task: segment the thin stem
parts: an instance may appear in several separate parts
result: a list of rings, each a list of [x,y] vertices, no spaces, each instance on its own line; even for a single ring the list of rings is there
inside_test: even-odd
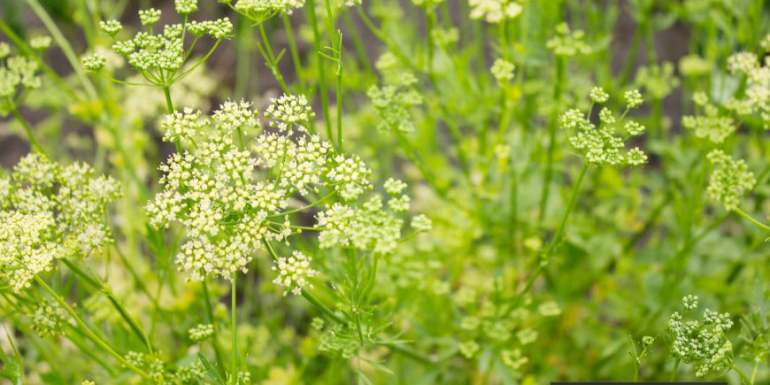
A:
[[[319,83],[319,90],[324,117],[326,132],[329,140],[333,141],[332,132],[332,124],[329,106],[329,97],[326,82],[326,77],[323,53],[322,55],[321,35],[315,8],[315,0],[308,0],[306,8],[308,13],[308,18],[312,27],[314,40],[314,48],[316,55],[318,69]]]
[[[35,275],[35,280],[75,321],[84,333],[96,344],[118,360],[123,365],[145,378],[149,378],[148,374],[133,365],[127,361],[103,339],[96,334],[86,322],[82,320],[72,307],[41,278]]]
[[[237,384],[238,368],[238,358],[237,335],[237,273],[234,273],[231,279],[231,323],[232,345],[232,380],[234,385]]]
[[[561,98],[564,87],[565,75],[565,69],[566,65],[563,58],[557,56],[556,61],[556,80],[554,84],[554,89],[553,100],[554,104],[549,123],[549,140],[547,152],[546,166],[543,184],[543,188],[540,199],[538,219],[538,226],[542,225],[545,215],[550,192],[550,184],[553,172],[554,155],[556,146],[556,135]]]
[[[72,272],[90,285],[96,288],[105,295],[124,321],[128,324],[133,333],[145,344],[149,352],[153,353],[153,348],[149,339],[137,322],[129,315],[127,311],[114,296],[109,287],[99,280],[86,273],[69,260],[65,258],[63,262]]]
[[[583,180],[589,169],[589,163],[585,162],[581,170],[577,180],[573,187],[568,205],[560,223],[559,227],[552,240],[551,246],[547,252],[550,253],[561,241],[564,235],[568,221],[576,203]],[[545,255],[549,257],[549,254]]]
[[[730,368],[737,373],[740,378],[741,384],[745,385],[749,385],[752,383],[743,371],[737,367],[733,362]]]
[[[583,167],[572,189],[571,194],[567,208],[564,213],[559,226],[554,236],[549,243],[540,256],[536,270],[530,276],[522,289],[516,295],[513,305],[508,308],[503,315],[508,315],[518,304],[524,297],[524,296],[531,288],[536,280],[545,269],[548,264],[550,256],[553,252],[560,244],[565,233],[569,218],[573,210],[577,200],[583,180],[589,169],[589,163],[584,163]]]
[[[172,115],[175,111],[170,91],[170,86],[163,86],[162,88],[164,95],[166,104],[167,112]]]
[[[675,362],[673,370],[672,369],[671,381],[675,381],[677,379],[679,366],[680,366],[680,361],[677,359],[676,358]]]
[[[11,113],[15,119],[19,122],[23,129],[32,149],[37,152],[43,155],[47,156],[46,152],[35,138],[33,134],[32,129],[29,123],[19,112],[15,107],[10,109]]]
[[[206,279],[202,280],[202,286],[204,299],[204,303],[207,321],[213,325],[214,332],[212,336],[212,343],[214,350],[219,372],[223,377],[225,374],[224,372],[225,368],[222,356],[221,349],[219,345],[218,332],[219,329],[217,324],[214,320],[213,310],[211,304],[210,295]]]
[[[273,52],[272,47],[264,27],[264,23],[259,23],[258,29],[262,43],[258,43],[257,47],[268,67],[284,93],[290,93],[288,85],[285,81],[278,66],[279,59],[277,59]]]
[[[289,49],[297,78],[297,82],[300,86],[300,90],[304,95],[306,93],[305,88],[304,69],[303,69],[296,40],[291,23],[291,21],[288,14],[282,13],[282,19],[283,23],[289,45]]]
[[[79,61],[73,49],[59,29],[37,0],[26,0],[31,9],[43,23],[66,57],[73,69],[76,73],[79,80],[83,85],[90,98],[96,99],[98,96],[94,86],[88,78]]]
[[[740,216],[747,220],[758,227],[767,232],[770,232],[770,226],[767,225],[759,221],[738,207],[737,207],[732,210]]]

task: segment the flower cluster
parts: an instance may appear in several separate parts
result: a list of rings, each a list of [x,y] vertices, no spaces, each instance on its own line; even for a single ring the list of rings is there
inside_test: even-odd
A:
[[[81,63],[87,71],[98,71],[105,67],[107,63],[107,58],[101,54],[93,53],[95,54],[85,55],[81,58]]]
[[[110,230],[104,222],[107,205],[119,197],[119,186],[112,178],[97,176],[92,168],[80,162],[63,167],[51,162],[41,155],[32,154],[23,158],[14,169],[10,178],[0,178],[0,281],[7,283],[16,291],[29,286],[36,275],[52,269],[56,260],[69,257],[84,257],[111,242]]]
[[[736,160],[731,157],[720,150],[713,150],[708,154],[708,158],[714,169],[710,177],[707,192],[710,198],[722,204],[728,210],[732,210],[738,207],[744,194],[752,189],[756,183],[756,180],[753,173],[749,171],[746,162],[742,160]]]
[[[513,72],[515,68],[514,64],[504,59],[497,58],[490,69],[493,76],[500,85],[504,84],[511,81],[514,76]]]
[[[259,23],[264,21],[277,14],[282,13],[290,15],[297,9],[302,8],[305,4],[305,0],[238,0],[233,7],[235,11],[253,21]],[[229,5],[230,0],[226,1]]]
[[[189,329],[188,333],[191,340],[197,342],[205,340],[212,336],[214,333],[214,326],[211,324],[199,324]]]
[[[42,51],[47,49],[51,46],[52,42],[52,38],[49,36],[43,35],[41,36],[35,36],[30,39],[30,47],[36,50]]]
[[[482,19],[489,23],[498,23],[506,19],[513,19],[522,13],[523,8],[519,3],[513,0],[469,0],[469,5],[471,9],[470,16],[473,19]]]
[[[233,31],[233,24],[226,18],[203,21],[192,21],[179,24],[170,24],[164,26],[162,33],[154,33],[152,28],[160,19],[161,11],[154,9],[139,10],[139,17],[142,24],[147,27],[147,31],[139,32],[130,39],[117,41],[113,45],[113,49],[122,56],[151,84],[164,87],[169,86],[187,74],[183,69],[186,62],[189,58],[187,53],[194,52],[194,47],[185,47],[185,37],[188,33],[196,38],[193,44],[202,36],[207,35],[218,42],[231,36]],[[197,2],[193,0],[178,0],[175,5],[178,13],[186,18],[197,9]],[[123,28],[117,20],[101,22],[101,28],[108,34],[114,37]]]
[[[758,114],[761,118],[766,128],[770,127],[770,61],[766,60],[762,66],[754,53],[742,52],[731,56],[728,61],[728,70],[735,75],[744,76],[746,80],[745,90],[741,97],[735,97],[727,103],[727,107],[734,111],[739,115],[745,115]]]
[[[696,376],[701,377],[713,372],[718,373],[727,369],[731,366],[732,354],[732,345],[726,335],[727,331],[732,327],[733,323],[728,313],[719,313],[709,309],[705,309],[702,321],[693,319],[687,320],[678,312],[673,313],[669,320],[668,327],[673,336],[673,343],[672,348],[674,356],[682,362],[694,365],[696,372]],[[688,296],[683,299],[683,305],[687,312],[694,312],[697,307],[697,297]]]
[[[650,96],[651,99],[658,100],[665,98],[668,95],[679,85],[679,79],[675,77],[673,64],[668,61],[660,65],[651,65],[640,68],[637,73],[635,81],[636,85],[644,89],[646,94]]]
[[[687,129],[692,130],[696,137],[707,139],[714,143],[721,143],[736,130],[736,125],[734,121],[731,117],[723,115],[717,106],[711,103],[705,93],[700,92],[695,94],[693,98],[696,106],[701,110],[702,114],[698,115],[687,115],[682,117],[682,126]]]
[[[644,164],[647,159],[646,154],[637,147],[627,150],[624,140],[620,133],[624,131],[626,135],[631,137],[641,135],[644,131],[644,127],[634,120],[626,119],[626,115],[630,110],[639,106],[642,102],[641,95],[636,90],[625,93],[626,109],[620,116],[616,116],[609,108],[603,107],[600,112],[598,125],[590,121],[587,114],[575,108],[567,111],[561,116],[561,126],[576,133],[569,139],[571,143],[583,156],[589,163],[603,165],[637,165]],[[592,99],[596,102],[608,99],[605,91],[595,88],[591,93]]]
[[[285,288],[284,295],[290,292],[296,295],[300,294],[305,287],[311,286],[307,280],[319,273],[310,267],[310,259],[306,255],[299,251],[294,251],[289,257],[279,257],[275,262],[273,269],[278,272],[278,276],[274,279],[274,283]]]
[[[67,316],[61,308],[54,304],[46,302],[37,305],[31,317],[31,325],[33,330],[41,336],[46,337],[54,337],[62,334],[67,323]]]
[[[415,76],[409,73],[403,73],[401,76],[397,77],[393,83],[381,87],[373,86],[368,89],[367,94],[378,113],[381,119],[378,125],[378,129],[386,131],[395,130],[399,132],[410,132],[414,131],[414,124],[410,113],[410,109],[415,106],[422,104],[423,100],[421,95],[414,87],[417,81]]]
[[[561,23],[556,28],[556,35],[547,42],[546,45],[556,56],[574,56],[580,54],[587,54],[591,52],[590,48],[583,40],[585,33],[581,30],[572,31],[567,23]]]
[[[400,193],[404,186],[390,181],[386,189],[399,192],[398,196],[388,200],[389,208],[385,209],[381,198],[375,194],[362,205],[357,202],[373,187],[370,181],[371,171],[359,158],[335,152],[332,146],[317,135],[309,133],[305,126],[314,115],[303,97],[285,95],[275,99],[265,112],[270,129],[263,130],[254,138],[247,133],[260,131],[256,113],[246,102],[227,102],[210,117],[204,117],[200,112],[189,109],[166,116],[161,122],[164,139],[179,143],[185,151],[173,155],[161,166],[163,190],[146,207],[152,224],[157,227],[167,227],[174,223],[181,223],[186,231],[186,240],[182,243],[176,263],[196,280],[210,275],[228,278],[238,271],[245,271],[249,262],[264,246],[264,242],[281,241],[302,231],[303,227],[292,225],[291,214],[300,213],[305,208],[289,209],[290,201],[297,199],[313,202],[307,207],[318,206],[317,227],[322,247],[347,246],[382,253],[390,252],[399,238],[403,220],[396,216],[408,208],[409,197]],[[305,283],[294,275],[304,259],[296,254],[278,263],[279,277],[278,282],[293,289]],[[337,197],[332,205],[324,208],[322,200]],[[311,270],[302,270],[307,277]]]
[[[24,89],[35,89],[40,87],[42,82],[38,74],[38,63],[22,56],[10,56],[10,47],[5,43],[0,43],[0,116],[6,116],[15,106],[15,99]]]

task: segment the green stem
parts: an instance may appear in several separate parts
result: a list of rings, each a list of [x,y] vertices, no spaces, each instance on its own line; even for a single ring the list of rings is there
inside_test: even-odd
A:
[[[204,303],[207,321],[208,322],[213,325],[214,331],[212,338],[212,343],[219,371],[223,377],[225,374],[225,368],[218,337],[219,329],[217,324],[214,319],[213,311],[211,303],[211,299],[206,279],[202,280],[202,286],[204,299]]]
[[[546,167],[543,182],[543,187],[540,200],[538,219],[538,227],[541,225],[545,217],[550,191],[550,184],[553,172],[554,155],[556,146],[556,134],[560,109],[561,98],[564,87],[566,65],[563,58],[557,56],[556,61],[556,79],[554,86],[553,102],[554,104],[549,122],[549,140],[547,152]]]
[[[764,231],[766,232],[770,232],[770,226],[767,225],[759,221],[738,207],[737,207],[732,210],[737,214],[750,222],[760,228]]]
[[[167,85],[162,87],[165,99],[167,111],[169,114],[173,114],[175,111],[170,91],[170,86]]]
[[[237,385],[238,369],[238,358],[237,335],[237,273],[234,273],[231,279],[231,321],[232,347],[232,380],[234,385]]]
[[[324,117],[325,126],[328,140],[333,141],[332,132],[332,124],[329,105],[329,97],[326,82],[326,78],[323,53],[322,55],[321,36],[320,29],[318,23],[315,7],[315,0],[308,0],[306,7],[308,14],[308,18],[312,27],[314,40],[314,48],[316,55],[318,69],[319,83],[319,90]]]
[[[10,109],[11,113],[15,119],[19,122],[23,129],[32,149],[37,152],[47,157],[47,155],[40,144],[35,138],[33,134],[32,129],[29,123],[19,112],[15,107]]]
[[[97,345],[111,355],[123,365],[149,380],[148,374],[125,360],[123,356],[114,349],[103,339],[96,334],[86,322],[82,320],[72,307],[41,278],[35,275],[35,280],[75,321],[88,338],[89,338]]]
[[[295,36],[293,30],[289,16],[285,13],[283,13],[282,18],[283,23],[289,45],[290,53],[295,70],[296,77],[302,93],[306,95],[304,73]]]
[[[752,383],[743,371],[740,369],[733,363],[730,368],[737,373],[740,378],[741,384],[744,385],[748,385],[752,384]]]
[[[284,93],[290,93],[289,88],[282,75],[278,67],[278,63],[270,42],[264,27],[264,23],[259,23],[258,29],[262,43],[258,44],[258,48],[271,72]]]
[[[680,366],[680,361],[677,359],[675,362],[673,370],[672,369],[671,381],[675,381],[677,379],[679,366]]]
[[[110,288],[102,282],[86,273],[69,260],[65,258],[63,262],[74,274],[90,285],[96,288],[104,294],[115,309],[120,315],[123,320],[127,323],[134,334],[146,345],[148,352],[153,353],[153,348],[149,339],[137,322],[129,315],[127,311],[114,296]]]
[[[585,162],[573,187],[567,208],[563,216],[559,226],[553,238],[545,256],[549,257],[554,248],[558,246],[564,235],[569,218],[573,210],[577,200],[583,180],[589,169],[589,163]]]
[[[77,56],[69,43],[55,23],[46,12],[44,8],[39,4],[37,0],[26,0],[31,9],[43,23],[66,57],[73,69],[76,73],[77,77],[84,87],[90,98],[95,99],[98,97],[97,93],[93,85],[86,75]]]

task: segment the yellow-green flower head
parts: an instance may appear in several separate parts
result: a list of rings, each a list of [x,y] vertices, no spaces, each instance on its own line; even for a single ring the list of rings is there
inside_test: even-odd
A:
[[[504,84],[511,81],[513,79],[515,66],[514,64],[504,59],[499,58],[495,60],[490,70],[492,74],[499,84]]]
[[[53,337],[61,335],[63,333],[68,321],[68,317],[64,311],[56,304],[50,303],[46,301],[36,306],[35,310],[31,316],[31,325],[33,330],[42,337]]]
[[[145,80],[155,85],[165,87],[170,85],[187,75],[190,71],[184,71],[183,67],[188,59],[186,52],[192,52],[193,47],[184,47],[184,36],[186,31],[196,37],[207,35],[218,42],[231,37],[233,29],[232,23],[226,18],[216,20],[198,21],[192,21],[182,24],[168,24],[163,27],[162,33],[155,33],[152,28],[148,28],[126,40],[117,41],[112,45],[113,50],[125,58],[127,62],[141,74]],[[139,11],[140,19],[143,25],[150,27],[157,23],[160,18],[160,11],[153,9]],[[101,28],[114,37],[121,28],[120,23],[116,21],[101,22]],[[184,8],[189,10],[194,2],[182,1]],[[194,38],[193,44],[199,40]]]
[[[687,129],[693,131],[696,137],[700,138],[704,138],[714,143],[721,143],[736,130],[736,125],[733,119],[729,116],[723,114],[718,107],[711,103],[705,93],[696,93],[693,98],[698,109],[701,114],[697,115],[687,115],[682,117],[682,126]]]
[[[50,36],[42,35],[44,36],[35,36],[30,39],[30,47],[36,50],[44,50],[50,47],[52,40]]]
[[[733,210],[739,206],[741,198],[749,191],[753,189],[756,182],[754,175],[748,168],[747,163],[743,160],[735,160],[720,150],[713,150],[708,154],[708,158],[714,168],[710,177],[707,192],[710,198],[723,205],[728,210]]]
[[[569,25],[565,23],[561,23],[556,28],[556,35],[547,42],[546,45],[555,55],[568,57],[583,54],[589,54],[591,51],[590,47],[583,41],[585,34],[582,30],[571,31]]]
[[[571,109],[562,114],[560,121],[562,127],[575,133],[568,139],[573,147],[578,150],[585,160],[592,164],[617,166],[622,165],[637,166],[646,163],[647,155],[640,149],[636,147],[626,150],[625,140],[629,137],[641,135],[644,131],[644,126],[635,121],[626,118],[624,112],[620,117],[615,114],[607,107],[603,107],[599,114],[599,124],[597,125],[590,121],[586,113],[578,109]],[[638,106],[641,102],[641,95],[636,92],[626,93],[627,108],[626,112],[631,108]],[[590,97],[594,100],[606,100],[605,95],[597,90],[592,90]],[[622,134],[625,130],[625,138]]]
[[[674,74],[674,69],[673,64],[668,61],[660,65],[651,65],[640,68],[637,73],[635,82],[637,86],[642,87],[645,91],[652,99],[659,100],[664,98],[670,94],[674,88],[678,87],[679,83],[679,79]]]
[[[518,2],[511,0],[469,0],[469,5],[471,9],[470,16],[473,19],[482,19],[489,23],[498,23],[506,19],[513,19],[522,13],[522,7]]]
[[[151,8],[149,9],[139,10],[138,14],[140,21],[143,26],[151,26],[157,23],[160,19],[161,15],[161,11],[157,9]]]
[[[289,257],[280,257],[274,262],[273,270],[278,272],[278,276],[273,280],[274,284],[284,287],[284,296],[290,292],[295,295],[299,295],[304,288],[312,286],[307,280],[319,274],[311,266],[309,257],[299,251],[294,251]]]
[[[107,63],[107,59],[103,55],[97,54],[92,54],[81,57],[81,62],[84,68],[88,71],[98,71],[105,67]]]
[[[36,89],[40,87],[42,83],[41,79],[38,75],[38,63],[34,61],[21,56],[12,56],[6,58],[4,63],[0,63],[0,100],[0,117],[9,113],[15,98],[26,89]]]
[[[235,11],[256,22],[261,22],[279,13],[292,14],[297,9],[302,8],[305,4],[305,0],[238,0],[234,6]]]
[[[183,15],[188,15],[192,13],[197,11],[198,7],[197,0],[175,0],[175,10],[178,14]]]
[[[63,258],[85,257],[101,249],[111,242],[110,230],[104,222],[107,205],[119,197],[120,192],[118,183],[107,177],[96,176],[92,168],[82,163],[60,166],[37,154],[32,154],[22,158],[14,169],[11,177],[0,184],[3,190],[0,201],[0,280],[10,285],[13,290],[19,291],[29,286],[37,274],[53,269],[55,262]]]
[[[703,314],[702,320],[694,319],[687,320],[678,312],[674,312],[669,319],[668,327],[674,338],[672,348],[674,356],[683,363],[692,364],[695,368],[697,377],[702,377],[711,373],[718,374],[728,369],[732,363],[732,345],[726,334],[733,324],[729,313],[720,313],[706,308]],[[689,312],[694,311],[697,306],[697,296],[688,296],[683,299],[684,308]]]

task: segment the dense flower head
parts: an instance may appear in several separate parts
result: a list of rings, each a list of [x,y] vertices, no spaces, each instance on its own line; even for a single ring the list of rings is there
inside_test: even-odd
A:
[[[514,64],[504,59],[499,58],[495,60],[490,70],[492,74],[499,84],[503,84],[508,82],[512,80],[514,76],[513,72],[515,68]]]
[[[36,36],[31,38],[29,43],[31,48],[38,50],[44,50],[50,47],[52,43],[52,37],[45,35],[40,36]]]
[[[16,291],[29,286],[36,275],[52,269],[57,260],[70,257],[83,257],[102,248],[111,241],[110,230],[104,222],[106,206],[120,196],[118,183],[107,177],[96,176],[94,171],[90,166],[80,163],[63,166],[53,163],[41,155],[31,154],[19,161],[10,178],[0,183],[0,205],[0,281],[7,283]]]
[[[234,10],[239,13],[255,22],[261,22],[279,13],[292,14],[297,9],[302,8],[305,4],[305,0],[238,0],[234,6]]]
[[[214,333],[214,326],[211,324],[199,324],[187,330],[191,340],[197,342],[205,340],[212,336]]]
[[[91,55],[86,55],[81,58],[81,62],[84,68],[88,71],[98,71],[105,67],[107,63],[107,59],[103,55],[97,54],[89,54]]]
[[[374,195],[360,207],[336,203],[317,215],[317,223],[322,229],[319,235],[320,248],[341,247],[350,247],[364,251],[372,251],[379,254],[388,254],[394,251],[400,238],[401,229],[403,225],[403,221],[392,208],[389,210],[384,207],[381,197]]]
[[[671,62],[666,62],[659,65],[651,65],[640,68],[637,73],[635,81],[636,85],[644,89],[647,95],[656,100],[663,99],[673,91],[679,84],[679,80],[674,74],[674,68]]]
[[[682,126],[687,129],[692,131],[696,137],[707,139],[714,143],[721,143],[736,130],[736,124],[732,118],[722,113],[718,107],[710,102],[704,93],[696,93],[693,99],[700,113],[697,115],[685,115],[682,119]]]
[[[265,111],[265,117],[269,119],[272,127],[275,127],[281,131],[291,133],[293,130],[306,131],[306,126],[316,117],[307,99],[304,95],[289,95],[285,94],[277,98],[273,98],[271,103]]]
[[[591,52],[590,48],[583,40],[585,33],[581,30],[572,31],[567,23],[561,23],[556,28],[556,35],[546,43],[547,47],[557,56],[573,56],[581,54],[587,54]]]
[[[197,0],[175,0],[175,10],[178,14],[183,15],[187,15],[197,11],[198,7],[198,3]]]
[[[109,35],[113,36],[122,30],[123,27],[119,20],[112,19],[110,20],[100,21],[99,26],[103,31]]]
[[[732,55],[728,60],[728,70],[738,77],[745,79],[745,89],[741,94],[735,95],[726,103],[726,107],[739,115],[747,115],[758,114],[764,123],[765,128],[770,128],[770,60],[766,60],[760,65],[756,55],[748,52],[742,52]]]
[[[305,288],[311,286],[307,280],[319,273],[310,266],[310,258],[300,251],[294,251],[289,257],[280,257],[274,262],[273,270],[277,271],[278,275],[273,282],[277,285],[282,286],[285,290],[284,295],[291,293],[297,295]]]
[[[392,84],[388,84],[381,87],[375,86],[370,87],[367,91],[367,95],[380,116],[381,120],[378,125],[378,129],[385,131],[395,130],[399,132],[411,132],[415,129],[413,120],[410,111],[412,107],[422,104],[423,100],[422,96],[414,87],[418,79],[412,73],[403,73],[396,76]]]
[[[498,23],[506,19],[513,19],[522,13],[522,7],[518,2],[511,0],[469,0],[469,5],[471,9],[470,16],[473,19],[482,19],[489,23]]]
[[[193,47],[185,47],[185,31],[196,37],[207,35],[218,41],[231,37],[233,30],[232,23],[226,18],[216,20],[196,21],[191,21],[180,24],[166,24],[160,33],[154,33],[152,26],[160,20],[160,11],[153,9],[139,10],[139,15],[141,23],[149,28],[144,31],[139,32],[129,39],[117,41],[112,46],[113,50],[118,53],[148,81],[153,84],[161,86],[168,86],[186,74],[182,69],[189,58],[186,52],[193,52]],[[197,8],[197,2],[193,0],[178,0],[176,9],[179,13],[186,16]],[[107,33],[114,37],[121,28],[120,23],[112,20],[101,23],[101,28]]]
[[[41,87],[42,81],[38,73],[38,63],[32,60],[22,56],[8,56],[10,53],[10,48],[6,54],[0,56],[0,117],[9,113],[13,107],[13,101],[22,91]]]
[[[708,155],[708,159],[714,168],[710,177],[707,192],[710,198],[722,204],[728,210],[733,210],[739,206],[741,198],[749,191],[754,188],[756,181],[754,175],[748,168],[747,163],[743,160],[736,160],[731,157],[720,150],[713,150]]]
[[[196,280],[208,275],[229,278],[238,271],[245,271],[250,261],[264,246],[264,242],[281,241],[302,231],[302,227],[292,226],[291,214],[302,210],[290,210],[290,201],[297,199],[312,201],[317,196],[334,197],[334,203],[325,210],[319,203],[318,226],[322,247],[345,246],[383,253],[392,251],[400,235],[403,220],[395,215],[408,209],[409,197],[400,193],[405,189],[403,182],[389,181],[386,189],[399,196],[390,199],[390,209],[384,209],[380,196],[374,195],[362,204],[358,202],[372,190],[371,171],[360,158],[339,153],[318,135],[310,134],[304,127],[313,114],[304,98],[286,95],[276,99],[264,114],[273,130],[266,129],[251,137],[247,134],[258,132],[257,113],[246,102],[226,102],[213,115],[206,117],[198,111],[187,109],[167,116],[160,121],[164,139],[181,143],[185,151],[174,154],[161,166],[163,190],[145,208],[154,227],[166,227],[178,222],[184,227],[186,236],[175,261]],[[344,241],[332,242],[330,234],[343,231],[337,238],[347,237]],[[350,217],[337,215],[337,211],[352,213]]]
[[[623,114],[617,116],[607,107],[602,108],[599,114],[599,120],[598,124],[591,122],[586,113],[578,109],[571,109],[562,114],[560,121],[562,127],[575,133],[569,139],[574,148],[578,150],[589,163],[604,165],[640,165],[646,163],[647,157],[643,151],[637,147],[626,150],[626,145],[622,134],[623,130],[628,137],[640,135],[644,132],[644,127],[637,122],[626,118],[626,114],[631,107],[630,102]],[[606,100],[601,91],[596,89],[591,91],[591,99],[596,100]],[[637,97],[641,100],[641,94]]]
[[[138,15],[140,19],[141,24],[145,26],[151,26],[157,23],[160,19],[161,15],[161,11],[153,8],[139,10]]]
[[[697,377],[702,377],[710,373],[720,373],[730,367],[732,358],[732,344],[725,334],[732,327],[733,323],[728,313],[719,313],[709,309],[705,309],[702,320],[687,320],[678,312],[673,313],[669,320],[668,327],[673,336],[673,344],[672,349],[675,357],[685,363],[694,365]],[[687,311],[692,312],[698,307],[697,297],[688,296],[683,299],[684,306]]]
[[[31,325],[33,330],[42,337],[54,337],[62,334],[67,323],[68,318],[65,312],[56,304],[45,301],[37,305],[34,311],[31,315]]]
[[[609,98],[609,95],[603,88],[595,86],[591,90],[589,94],[590,99],[595,103],[597,103],[601,104],[607,102]]]

